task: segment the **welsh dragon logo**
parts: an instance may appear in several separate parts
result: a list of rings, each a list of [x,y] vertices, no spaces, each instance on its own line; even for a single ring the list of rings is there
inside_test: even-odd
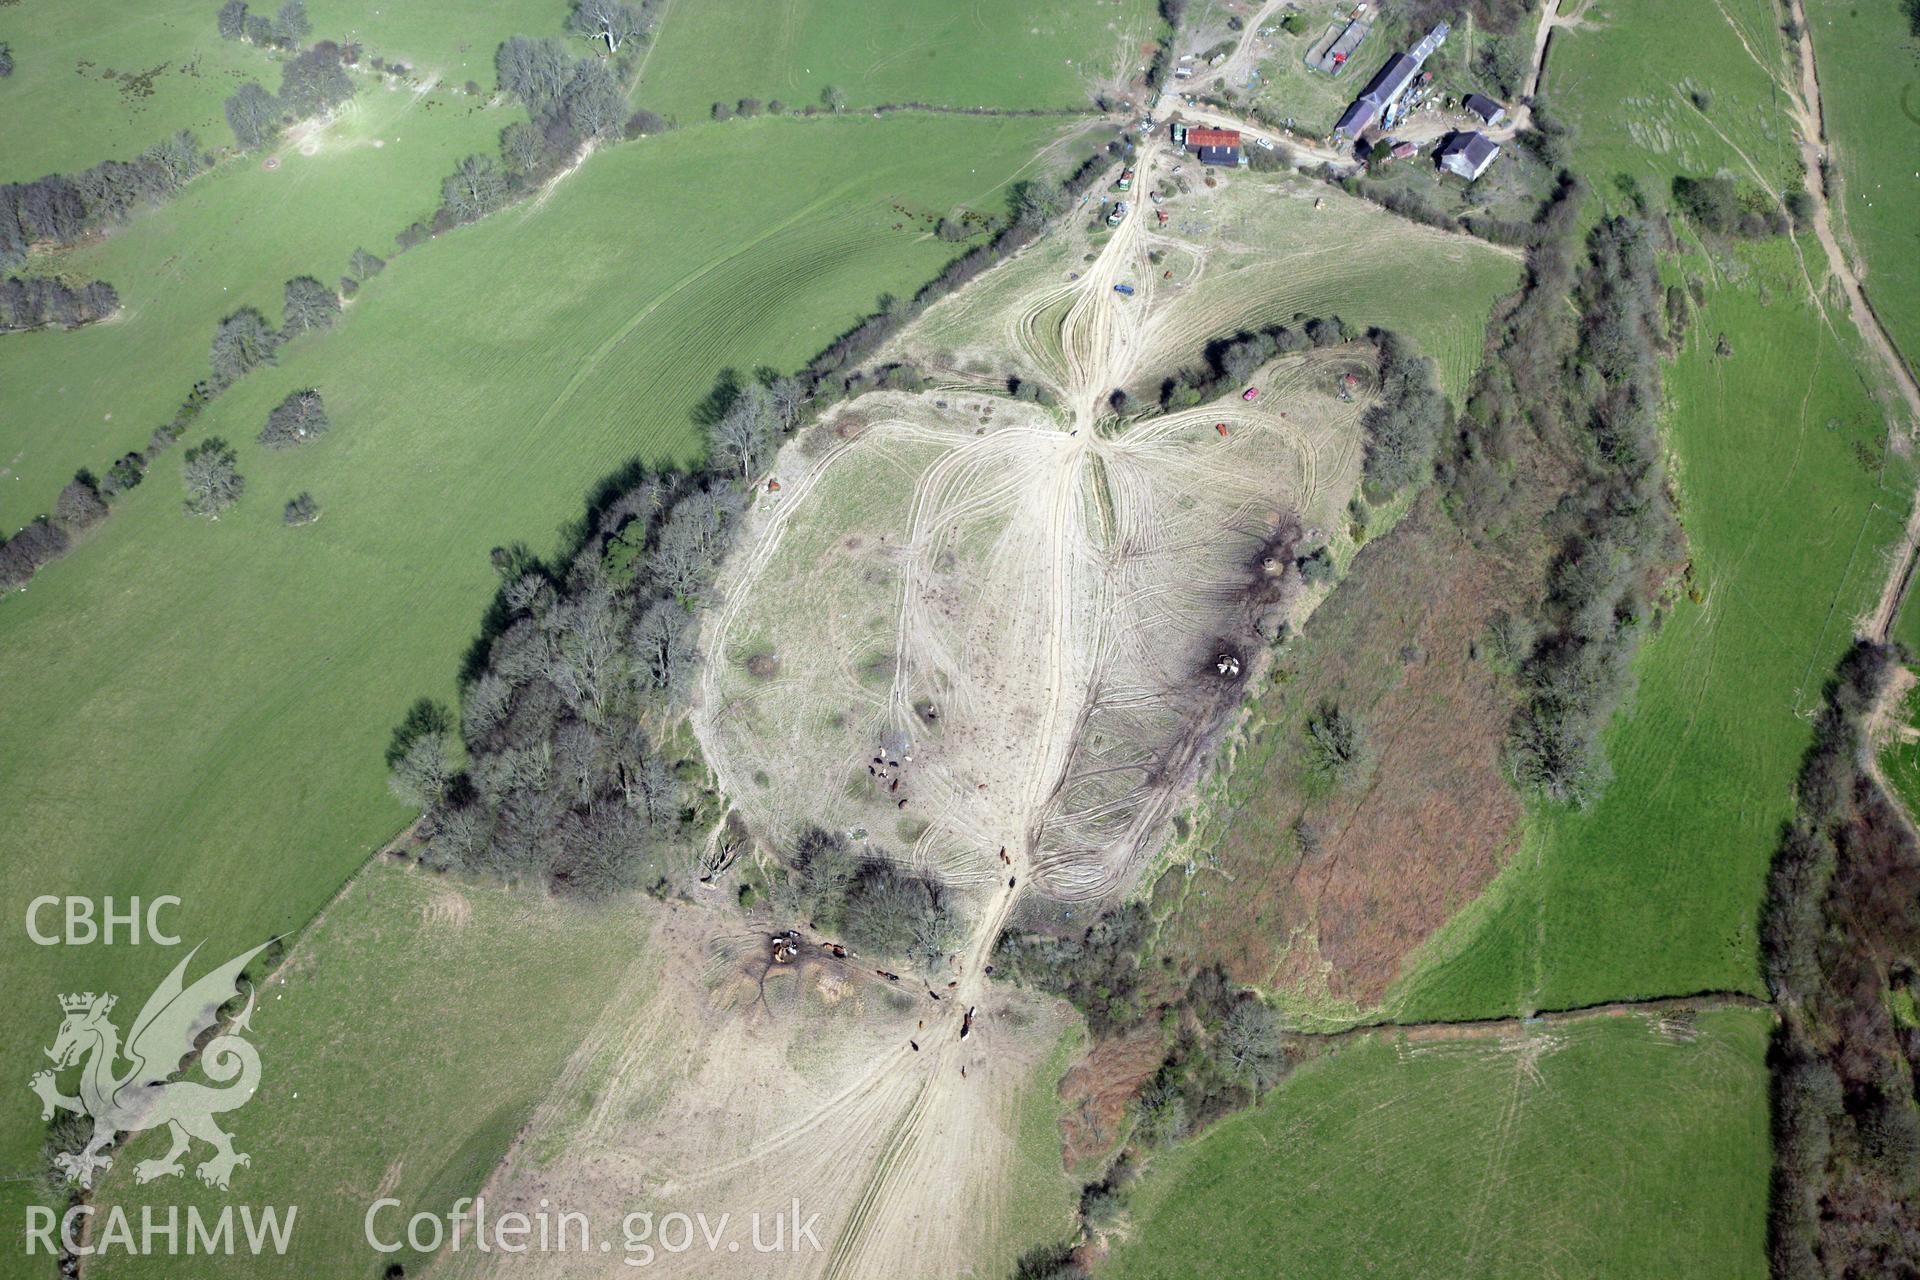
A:
[[[244,1105],[254,1094],[261,1070],[257,1050],[240,1036],[248,1030],[255,1000],[250,990],[245,1009],[206,1045],[199,1060],[204,1073],[223,1088],[192,1082],[169,1082],[202,1033],[216,1021],[219,1008],[234,996],[239,973],[267,944],[262,944],[184,987],[183,976],[198,947],[180,962],[148,999],[122,1043],[119,1030],[109,1019],[118,997],[90,992],[59,997],[64,1020],[53,1046],[45,1052],[55,1065],[32,1076],[29,1087],[43,1100],[42,1120],[51,1119],[57,1108],[91,1117],[94,1131],[82,1151],[57,1155],[55,1165],[82,1188],[90,1188],[97,1174],[112,1166],[112,1157],[102,1153],[118,1136],[168,1126],[172,1145],[162,1158],[139,1161],[134,1172],[140,1183],[183,1173],[182,1159],[195,1137],[214,1148],[213,1156],[196,1167],[200,1180],[224,1191],[235,1168],[251,1163],[213,1117]],[[61,1094],[55,1082],[56,1072],[83,1062],[78,1097]]]

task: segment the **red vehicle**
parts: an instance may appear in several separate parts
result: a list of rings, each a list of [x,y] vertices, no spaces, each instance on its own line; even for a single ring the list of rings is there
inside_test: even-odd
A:
[[[1243,401],[1253,401],[1259,396],[1259,390],[1257,387],[1249,387],[1242,395]]]

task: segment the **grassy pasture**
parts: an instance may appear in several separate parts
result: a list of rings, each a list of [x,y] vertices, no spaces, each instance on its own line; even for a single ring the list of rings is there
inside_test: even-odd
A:
[[[112,235],[33,266],[110,282],[119,290],[124,312],[106,325],[8,335],[0,397],[0,459],[10,470],[0,481],[0,521],[10,531],[45,509],[78,467],[102,471],[119,454],[143,446],[153,427],[167,420],[195,380],[206,375],[207,349],[217,321],[242,305],[255,305],[277,323],[285,280],[304,273],[334,284],[357,246],[390,257],[395,233],[437,205],[439,180],[467,153],[493,150],[500,129],[526,115],[517,105],[488,109],[480,99],[439,91],[417,96],[360,76],[360,93],[335,121],[306,141],[315,154],[290,141],[275,149],[279,167],[268,171],[259,157],[236,158],[189,184],[174,201],[143,211]],[[351,312],[381,306],[388,287],[384,278],[373,281]]]
[[[509,36],[564,36],[570,0],[436,0],[431,4],[395,4],[382,0],[307,0],[315,37],[360,43],[366,57],[402,62],[420,79],[433,78],[455,88],[471,78],[489,93],[495,88],[494,58],[498,45]],[[586,56],[594,47],[583,39],[568,37],[576,56]]]
[[[1154,354],[1134,375],[1134,391],[1156,396],[1162,379],[1179,367],[1202,363],[1206,343],[1242,327],[1290,322],[1296,314],[1339,315],[1358,328],[1381,326],[1399,331],[1434,360],[1443,386],[1456,397],[1462,393],[1479,358],[1487,316],[1496,300],[1516,287],[1522,267],[1517,257],[1478,240],[1413,225],[1368,202],[1294,175],[1240,173],[1226,177],[1218,190],[1195,189],[1166,201],[1170,222],[1154,231],[1153,246],[1169,249],[1162,265],[1184,281],[1154,332]],[[1077,229],[1029,247],[1018,259],[930,311],[914,338],[915,354],[939,364],[971,358],[1002,373],[1005,330],[1024,296],[1083,267],[1083,257],[1097,246],[1094,236]],[[1049,338],[1058,333],[1059,311],[1039,321]],[[1184,282],[1202,259],[1206,265],[1189,289]]]
[[[706,116],[715,101],[782,100],[790,109],[818,105],[827,86],[841,88],[852,108],[891,102],[925,102],[943,106],[1015,109],[1087,108],[1096,83],[1120,70],[1130,77],[1147,62],[1144,47],[1160,29],[1151,0],[1082,0],[1074,5],[1036,6],[1017,0],[978,0],[962,5],[927,0],[893,3],[858,0],[715,0],[705,3],[671,0],[660,38],[634,96],[639,104],[689,123]]]
[[[0,7],[0,39],[10,44],[16,65],[12,75],[0,80],[0,118],[10,122],[5,149],[0,149],[0,181],[27,181],[50,172],[82,169],[106,158],[128,159],[168,134],[189,127],[209,146],[231,142],[221,103],[247,79],[259,79],[270,91],[278,88],[279,71],[268,53],[241,42],[220,40],[214,23],[217,6],[201,0],[157,0],[141,6],[137,16],[112,0],[79,0],[64,4],[41,1]]]
[[[1684,349],[1666,371],[1671,456],[1701,604],[1683,598],[1640,655],[1638,695],[1608,734],[1616,780],[1591,810],[1535,814],[1522,849],[1482,899],[1463,910],[1416,959],[1386,1007],[1404,1018],[1471,1016],[1705,989],[1758,990],[1757,915],[1765,875],[1823,685],[1885,573],[1881,551],[1896,538],[1908,510],[1912,467],[1885,448],[1886,425],[1860,374],[1862,354],[1842,308],[1824,291],[1831,328],[1809,301],[1792,242],[1775,241],[1677,257],[1670,278],[1697,277],[1705,289]],[[1672,172],[1725,162],[1698,132],[1666,151],[1634,145],[1613,127],[1620,99],[1657,100],[1675,70],[1653,36],[1669,19],[1687,24],[1686,59],[1714,77],[1714,118],[1746,119],[1765,99],[1765,77],[1718,11],[1614,4],[1605,23],[1558,39],[1549,74],[1556,100],[1579,129],[1586,170],[1601,182],[1610,170],[1635,174],[1644,191],[1664,193]],[[1737,144],[1751,156],[1785,150],[1787,127],[1754,120]],[[1811,239],[1799,247],[1816,285],[1824,286],[1823,260]],[[1722,334],[1733,354],[1714,354]],[[1728,1],[1734,17],[1756,15]]]
[[[1911,365],[1920,347],[1920,138],[1920,42],[1912,37],[1901,5],[1892,0],[1871,1],[1807,0],[1806,9],[1822,79],[1825,120],[1843,180],[1834,209],[1837,226],[1852,248],[1871,302]]]
[[[1181,362],[1197,362],[1207,342],[1238,325],[1286,323],[1299,313],[1340,316],[1359,329],[1376,326],[1397,330],[1435,362],[1440,382],[1451,396],[1460,397],[1479,361],[1486,319],[1497,299],[1516,288],[1522,267],[1517,256],[1465,235],[1452,235],[1411,224],[1374,205],[1296,176],[1230,176],[1225,193],[1176,199],[1170,233],[1190,240],[1208,261],[1203,275],[1163,331],[1166,343],[1187,346]]]
[[[127,159],[171,132],[189,127],[210,147],[231,144],[222,101],[249,78],[276,92],[281,78],[276,55],[241,42],[221,40],[214,19],[220,4],[206,0],[153,0],[132,13],[112,0],[28,1],[0,8],[0,38],[12,46],[17,69],[0,83],[0,119],[32,125],[10,128],[0,158],[0,181],[15,181],[87,167],[104,158]],[[457,86],[472,78],[490,93],[494,85],[493,52],[511,34],[559,35],[568,9],[562,0],[459,0],[431,5],[375,5],[366,0],[314,0],[308,7],[314,38],[361,42],[367,57],[385,56]],[[252,9],[270,15],[279,7],[271,0],[259,0]]]
[[[1879,764],[1886,779],[1911,814],[1920,812],[1920,741],[1906,740],[1903,732],[1920,728],[1920,683],[1909,688],[1898,713],[1887,726],[1888,736],[1879,749]]]
[[[1616,174],[1630,175],[1657,203],[1665,203],[1674,174],[1704,176],[1724,171],[1748,186],[1761,179],[1778,192],[1801,181],[1793,129],[1776,96],[1777,78],[1788,74],[1772,0],[1738,0],[1678,5],[1649,0],[1613,0],[1593,8],[1583,28],[1555,32],[1541,95],[1578,130],[1575,167],[1597,186],[1609,185]],[[1688,96],[1697,88],[1711,94],[1704,112]]]
[[[1895,619],[1892,638],[1907,645],[1914,652],[1920,655],[1920,605],[1916,605],[1914,595],[1910,590]]]
[[[231,1194],[203,1187],[192,1174],[197,1148],[183,1177],[135,1186],[132,1163],[161,1155],[166,1135],[151,1133],[126,1145],[97,1203],[123,1205],[136,1222],[141,1205],[195,1204],[211,1216],[229,1201],[300,1206],[292,1246],[284,1257],[102,1259],[101,1275],[377,1275],[393,1258],[377,1255],[364,1241],[362,1220],[368,1204],[388,1194],[408,1207],[381,1220],[383,1227],[423,1208],[444,1213],[458,1197],[475,1194],[543,1097],[611,989],[643,978],[645,944],[652,916],[631,902],[584,911],[525,892],[467,885],[378,864],[356,879],[299,946],[278,980],[261,987],[252,1038],[263,1062],[259,1093],[225,1125],[253,1162],[236,1172]],[[413,1272],[420,1259],[403,1253],[394,1256]]]
[[[1181,1149],[1159,1155],[1132,1195],[1132,1227],[1102,1272],[1126,1280],[1205,1274],[1218,1277],[1421,1276],[1763,1276],[1769,1149],[1766,1115],[1766,1015],[1743,1010],[1701,1013],[1693,1040],[1663,1033],[1644,1015],[1597,1019],[1533,1030],[1524,1039],[1425,1044],[1386,1034],[1363,1039],[1304,1066],[1257,1109],[1232,1116]]]
[[[35,894],[181,895],[181,933],[228,953],[302,923],[405,817],[384,788],[380,749],[407,703],[423,693],[451,699],[456,664],[494,586],[487,550],[520,539],[544,551],[594,482],[631,457],[687,461],[700,447],[690,414],[723,366],[796,365],[871,307],[878,292],[908,293],[956,251],[900,221],[892,207],[991,202],[1055,127],[1040,121],[765,122],[735,129],[723,151],[701,130],[596,155],[540,205],[506,213],[397,258],[333,334],[304,339],[220,400],[194,435],[221,434],[238,445],[248,495],[218,524],[183,517],[175,453],[92,539],[0,607],[0,684],[12,691],[1,731],[0,903],[17,920]],[[16,930],[0,946],[10,989],[49,997],[58,989],[131,990],[153,980],[136,951],[34,948]],[[269,455],[252,442],[271,404],[300,386],[319,386],[328,402],[333,432],[296,452]],[[0,1055],[23,1079],[52,1027],[39,1017],[10,1024]],[[34,1166],[38,1126],[10,1126],[0,1160],[9,1173]],[[320,500],[318,525],[282,528],[281,504],[304,489]],[[758,190],[755,202],[716,201],[715,191]]]

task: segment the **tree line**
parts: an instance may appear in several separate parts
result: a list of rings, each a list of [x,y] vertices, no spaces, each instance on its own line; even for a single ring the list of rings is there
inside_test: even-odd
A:
[[[1496,313],[1490,327],[1490,349],[1476,373],[1452,437],[1441,451],[1439,473],[1450,513],[1468,534],[1484,544],[1510,535],[1533,518],[1523,500],[1532,492],[1564,485],[1551,444],[1567,436],[1563,399],[1557,387],[1574,341],[1574,324],[1567,303],[1579,271],[1578,223],[1587,188],[1577,178],[1566,173],[1536,219],[1520,295]]]
[[[8,277],[0,286],[0,331],[23,331],[54,325],[71,329],[109,317],[119,310],[119,297],[113,286],[103,281],[90,282],[75,288],[59,277]]]
[[[242,40],[261,47],[292,48],[311,33],[311,25],[306,13],[304,0],[285,0],[273,17],[251,12],[249,5],[242,0],[227,0],[216,13],[216,29],[222,39]]]
[[[1672,181],[1673,205],[1703,232],[1747,239],[1757,239],[1788,234],[1796,224],[1803,224],[1811,217],[1813,206],[1811,195],[1800,187],[1788,193],[1784,207],[1765,193],[1754,189],[1741,190],[1732,178],[1719,175],[1699,178],[1677,174]]]
[[[1611,778],[1602,740],[1606,725],[1633,689],[1632,662],[1685,547],[1662,464],[1657,418],[1660,396],[1659,362],[1673,339],[1670,298],[1659,282],[1649,210],[1604,219],[1580,239],[1581,182],[1565,173],[1536,221],[1522,292],[1495,321],[1491,348],[1438,463],[1448,513],[1482,546],[1508,542],[1524,561],[1534,557],[1544,522],[1548,551],[1541,597],[1527,615],[1495,618],[1494,647],[1517,667],[1519,701],[1507,740],[1507,760],[1516,783],[1556,803],[1590,804]]]
[[[638,470],[624,477],[591,515],[576,550],[550,565],[513,548],[495,552],[503,583],[463,685],[459,719],[429,704],[419,704],[394,734],[388,754],[392,790],[404,802],[421,809],[420,859],[428,867],[538,882],[565,896],[597,897],[628,889],[664,887],[692,814],[676,753],[660,743],[696,672],[693,617],[742,519],[744,497],[721,478]]]
[[[572,163],[589,143],[644,136],[670,127],[660,115],[646,110],[627,112],[626,87],[634,73],[633,49],[649,40],[655,20],[654,6],[617,3],[613,0],[575,0],[567,30],[605,50],[605,56],[575,57],[565,42],[557,37],[512,36],[496,48],[495,68],[499,92],[525,105],[531,118],[508,125],[501,133],[497,154],[476,153],[463,158],[441,184],[440,200],[434,214],[401,230],[395,241],[403,251],[457,226],[479,220],[527,194]]]
[[[357,58],[357,49],[322,40],[283,63],[279,94],[271,94],[256,81],[247,81],[223,102],[224,114],[240,148],[252,151],[275,142],[290,123],[319,116],[352,99],[356,87],[346,68],[349,58]]]
[[[1361,336],[1337,315],[1317,317],[1297,312],[1290,322],[1241,331],[1209,342],[1203,350],[1203,365],[1185,367],[1163,381],[1159,403],[1165,412],[1199,405],[1248,383],[1257,369],[1278,356],[1345,343]]]
[[[273,363],[281,344],[302,334],[327,329],[337,320],[341,309],[338,295],[310,275],[285,282],[282,326],[277,331],[256,307],[243,307],[218,322],[208,348],[208,375],[197,381],[170,419],[153,430],[145,447],[120,455],[101,477],[84,468],[63,490],[53,512],[36,517],[11,538],[0,541],[0,592],[23,586],[39,569],[69,551],[74,536],[106,519],[112,499],[144,482],[154,460],[171,448],[219,395],[252,370]],[[246,487],[233,448],[223,439],[211,438],[188,451],[182,463],[183,507],[188,514],[215,519],[240,499]],[[326,428],[324,409],[317,391],[297,391],[272,412],[260,439],[270,446],[307,440]],[[362,250],[354,256],[359,267]]]
[[[132,161],[106,160],[74,175],[51,174],[29,182],[0,184],[0,267],[12,267],[24,262],[32,246],[67,247],[106,225],[124,222],[137,207],[169,198],[209,163],[192,131],[181,131],[147,149]]]
[[[1023,1260],[1019,1275],[1084,1276],[1071,1260],[1077,1245],[1094,1243],[1124,1222],[1127,1192],[1140,1163],[1152,1152],[1188,1137],[1241,1108],[1257,1104],[1262,1093],[1280,1083],[1293,1068],[1280,1016],[1252,989],[1236,986],[1217,965],[1194,971],[1163,957],[1160,965],[1147,964],[1155,928],[1146,904],[1132,902],[1108,909],[1077,934],[1010,928],[998,941],[994,955],[995,973],[1069,1000],[1083,1015],[1097,1040],[1106,1040],[1157,1022],[1164,1032],[1162,1061],[1131,1101],[1132,1135],[1102,1176],[1084,1185],[1080,1199],[1079,1240],[1036,1249]]]
[[[931,979],[947,971],[951,954],[965,942],[965,922],[945,884],[934,874],[907,872],[881,849],[854,849],[844,836],[814,827],[803,831],[786,858],[790,871],[776,874],[767,891],[774,910],[802,919],[816,932],[839,938],[864,954],[914,969]]]
[[[1861,640],[1845,656],[1829,685],[1796,786],[1796,808],[1774,856],[1760,929],[1764,972],[1780,1015],[1771,1055],[1774,1162],[1768,1226],[1771,1273],[1780,1280],[1920,1274],[1920,1113],[1916,1113],[1915,1070],[1920,1063],[1920,1027],[1892,1012],[1898,1000],[1910,1011],[1920,990],[1920,852],[1908,817],[1867,769],[1869,715],[1900,659],[1892,649]]]
[[[1537,638],[1520,671],[1524,697],[1509,736],[1509,759],[1518,781],[1556,802],[1587,804],[1603,790],[1611,776],[1601,740],[1606,726],[1633,689],[1632,661],[1649,627],[1666,572],[1685,548],[1664,471],[1657,415],[1661,397],[1659,367],[1666,334],[1665,304],[1649,229],[1638,215],[1606,218],[1588,236],[1589,261],[1574,294],[1579,338],[1557,385],[1578,468],[1572,489],[1556,511],[1550,531],[1558,548],[1549,570],[1547,592],[1533,619]]]

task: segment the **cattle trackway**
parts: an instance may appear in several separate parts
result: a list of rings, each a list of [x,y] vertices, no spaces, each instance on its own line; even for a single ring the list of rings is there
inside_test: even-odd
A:
[[[1002,576],[1024,581],[1024,601],[1008,610],[1033,615],[1019,630],[1038,663],[1027,686],[1040,693],[1011,774],[994,782],[999,817],[955,823],[987,848],[1006,846],[1008,864],[994,863],[991,888],[976,905],[952,987],[913,1043],[875,1064],[880,1075],[822,1101],[815,1111],[688,1181],[737,1175],[789,1148],[796,1136],[859,1128],[876,1132],[865,1156],[842,1164],[839,1185],[815,1187],[810,1205],[840,1203],[826,1218],[839,1221],[819,1275],[844,1278],[938,1274],[993,1224],[956,1222],[958,1188],[974,1173],[960,1165],[981,1156],[964,1136],[994,1125],[982,1071],[961,1075],[985,1045],[988,1029],[978,1024],[963,1044],[964,1010],[989,1003],[986,966],[1026,887],[1053,878],[1053,892],[1098,891],[1108,878],[1033,866],[1038,834],[1066,766],[1087,688],[1077,668],[1098,638],[1100,609],[1088,611],[1074,588],[1091,539],[1083,496],[1087,461],[1106,396],[1136,357],[1141,334],[1112,286],[1139,272],[1141,211],[1137,206],[1078,280],[1051,290],[1031,311],[1064,305],[1058,362],[1045,359],[1043,326],[1030,325],[1021,344],[1056,372],[1071,421],[1065,430],[1003,429],[990,444],[1022,451],[1021,465],[992,468],[986,445],[962,446],[939,458],[917,483],[905,518],[915,543],[933,544],[983,503],[1013,502],[1020,536],[1007,539],[1019,559]],[[819,488],[853,446],[839,440],[802,472],[788,475],[783,493],[731,575],[735,584],[710,622],[711,649],[723,650],[735,633],[752,631],[750,607],[776,564],[798,514],[821,502]],[[909,653],[929,629],[923,616],[931,593],[918,557],[907,562],[899,594],[894,648]],[[904,676],[896,676],[886,698],[888,720],[913,724],[912,693]],[[709,754],[727,794],[746,794],[746,779],[729,776],[731,759],[722,751]],[[887,424],[897,438],[937,443],[935,433],[905,422]],[[708,707],[716,709],[724,698],[710,665],[702,683]],[[948,700],[949,716],[963,715],[968,691],[960,688]]]
[[[1057,912],[1113,892],[1136,874],[1170,795],[1197,765],[1207,719],[1185,702],[1190,647],[1214,643],[1215,607],[1238,592],[1242,559],[1291,504],[1344,505],[1361,405],[1340,403],[1326,390],[1333,353],[1275,370],[1266,396],[1182,410],[1115,432],[1106,399],[1167,348],[1191,343],[1155,302],[1179,296],[1147,259],[1165,240],[1137,203],[1075,277],[1038,279],[1005,319],[1004,341],[1041,370],[1060,410],[883,392],[846,409],[782,451],[779,496],[757,506],[702,635],[701,695],[694,722],[721,790],[776,839],[804,824],[870,829],[908,865],[936,869],[968,905],[967,933],[943,986],[905,1023],[914,1041],[873,1060],[879,1073],[855,1090],[835,1089],[713,1165],[676,1176],[687,1188],[781,1164],[801,1135],[831,1135],[843,1158],[808,1190],[832,1231],[827,1277],[943,1275],[997,1239],[998,1213],[982,1188],[1015,1157],[1005,1122],[1025,1084],[1000,1063],[1032,1037],[996,1017],[1012,998],[985,978],[993,947],[1031,887]],[[844,790],[848,766],[864,785],[872,738],[910,731],[914,743],[901,771],[912,807],[899,815],[905,850]],[[1173,161],[1164,143],[1149,139],[1136,161],[1137,192]],[[781,674],[756,685],[740,668],[741,653],[779,653]],[[919,728],[929,693],[938,694],[939,728]],[[963,1044],[964,1010],[982,1011]]]
[[[1052,480],[1044,489],[1045,508],[1031,517],[1042,581],[1037,593],[1046,609],[1044,664],[1037,683],[1044,694],[1030,739],[1022,784],[1008,816],[1008,879],[998,877],[966,944],[958,987],[950,996],[953,1014],[988,1000],[986,965],[1024,890],[1034,879],[1039,832],[1067,761],[1084,686],[1072,669],[1085,637],[1076,636],[1074,561],[1083,555],[1090,535],[1079,495],[1102,401],[1138,355],[1133,310],[1121,308],[1113,286],[1135,271],[1142,211],[1137,205],[1074,287],[1061,332],[1066,378],[1063,400],[1071,409],[1073,425],[1064,445],[1054,436]],[[852,1280],[880,1274],[906,1276],[926,1270],[925,1240],[900,1224],[939,1218],[945,1191],[966,1173],[953,1167],[950,1145],[938,1139],[950,1126],[930,1123],[937,1115],[964,1117],[961,1021],[950,1014],[917,1056],[924,1080],[897,1133],[856,1198],[856,1207],[834,1243],[825,1274],[833,1280]],[[897,676],[891,698],[899,721],[911,723],[905,682]],[[1151,158],[1143,154],[1139,166],[1140,187],[1151,181]],[[911,572],[902,596],[915,595]],[[932,514],[918,510],[914,524]]]

